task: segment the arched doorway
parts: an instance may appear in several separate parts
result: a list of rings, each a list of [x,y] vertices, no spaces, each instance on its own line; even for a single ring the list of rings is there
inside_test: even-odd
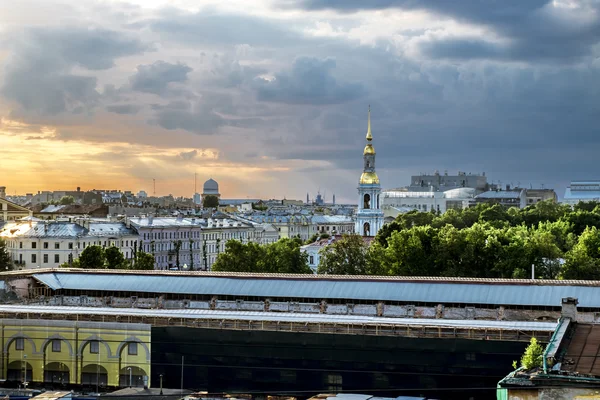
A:
[[[7,381],[27,382],[31,382],[33,378],[33,369],[31,364],[22,360],[17,360],[9,363],[7,367]]]
[[[70,381],[70,374],[69,367],[65,364],[61,362],[51,362],[44,366],[44,382],[58,384],[68,384]]]
[[[81,380],[81,385],[88,385],[107,386],[108,382],[108,373],[105,367],[97,364],[89,364],[82,367]]]
[[[364,203],[363,206],[364,209],[370,209],[370,204],[371,198],[370,194],[369,195],[368,193],[363,196]]]
[[[365,222],[363,226],[363,235],[366,236],[370,236],[370,224],[367,222]]]
[[[135,366],[129,366],[121,368],[119,375],[119,386],[126,387],[144,387],[144,377],[147,376],[146,372],[142,368]]]

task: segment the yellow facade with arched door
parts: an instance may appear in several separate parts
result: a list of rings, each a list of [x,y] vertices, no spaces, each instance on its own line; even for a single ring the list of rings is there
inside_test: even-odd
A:
[[[39,320],[3,319],[0,323],[2,348],[0,378],[10,381],[25,382],[44,382],[54,384],[77,384],[102,387],[137,386],[149,386],[151,345],[151,334],[150,325],[141,324]]]

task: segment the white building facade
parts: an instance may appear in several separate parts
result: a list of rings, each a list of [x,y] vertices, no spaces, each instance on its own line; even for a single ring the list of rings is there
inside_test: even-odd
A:
[[[77,259],[86,247],[94,245],[105,247],[115,246],[120,249],[127,260],[132,259],[137,245],[138,236],[136,232],[120,222],[101,221],[85,219],[77,219],[76,222],[42,221],[18,222],[6,223],[0,229],[0,237],[7,242],[7,249],[16,267],[21,269],[38,268],[54,268]]]
[[[210,270],[220,253],[224,251],[226,241],[234,239],[243,243],[254,242],[261,244],[267,244],[275,242],[278,238],[276,230],[268,225],[247,223],[236,219],[225,217],[213,218],[149,217],[130,218],[130,223],[138,232],[142,250],[155,256],[155,269],[161,269]]]
[[[363,172],[359,180],[358,192],[359,196],[358,209],[356,216],[355,228],[355,232],[363,236],[375,236],[384,223],[384,214],[380,207],[380,195],[381,191],[380,182],[375,170],[375,159],[376,153],[372,143],[372,139],[370,115],[370,109],[369,107],[368,120],[368,127],[366,137],[367,143],[364,149],[363,156]]]
[[[569,187],[566,189],[563,201],[567,204],[574,205],[580,202],[595,201],[600,201],[600,181],[596,180],[591,181],[572,181]]]

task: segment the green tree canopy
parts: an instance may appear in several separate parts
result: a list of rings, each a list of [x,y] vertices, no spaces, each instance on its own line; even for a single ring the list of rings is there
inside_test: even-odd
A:
[[[325,247],[320,250],[320,260],[317,272],[321,274],[346,275],[364,275],[370,273],[369,265],[368,244],[366,244],[362,236],[355,234],[344,234],[341,239],[336,240],[331,244]]]
[[[204,197],[203,203],[203,207],[206,208],[217,208],[219,205],[219,200],[217,196],[212,195],[208,195]]]
[[[79,263],[81,268],[92,269],[100,269],[105,268],[106,260],[104,249],[101,246],[93,245],[85,248],[81,254],[79,258]]]
[[[136,270],[153,270],[154,268],[155,260],[153,255],[142,251],[137,251],[134,258],[134,261],[130,268]]]
[[[521,359],[521,366],[526,370],[530,370],[534,368],[538,368],[542,367],[543,363],[543,358],[544,348],[540,345],[535,337],[532,337],[529,344],[524,353]]]
[[[126,261],[124,256],[122,252],[116,246],[110,246],[105,251],[106,267],[109,269],[121,269],[125,267]]]
[[[262,245],[252,242],[244,244],[236,240],[230,240],[226,242],[224,251],[220,253],[212,267],[214,271],[274,273],[291,273],[295,274],[306,273],[312,273],[308,264],[308,256],[299,250],[303,242],[296,238],[289,239],[285,238],[272,244]]]
[[[59,200],[59,204],[62,205],[69,205],[74,204],[75,200],[73,196],[64,196]]]

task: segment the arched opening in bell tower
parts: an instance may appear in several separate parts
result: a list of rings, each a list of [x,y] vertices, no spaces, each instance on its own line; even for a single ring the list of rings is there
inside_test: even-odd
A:
[[[363,225],[363,235],[366,236],[370,236],[370,224],[367,222],[366,221]]]
[[[364,201],[363,208],[366,209],[370,209],[370,204],[371,198],[369,194],[368,193],[364,195]]]

